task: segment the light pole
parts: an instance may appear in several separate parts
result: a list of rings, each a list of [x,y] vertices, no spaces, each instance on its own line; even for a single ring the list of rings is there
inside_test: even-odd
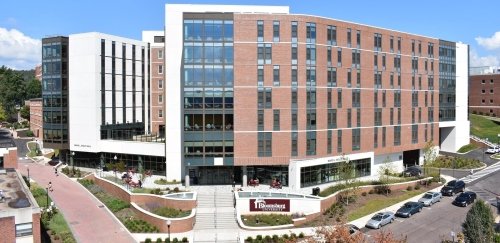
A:
[[[485,163],[485,152],[487,144],[485,142],[485,146],[483,146],[483,157],[482,162]],[[488,138],[485,138],[486,142],[488,142]]]
[[[167,220],[168,235],[168,239],[170,240],[170,232],[171,220]]]
[[[48,209],[49,206],[49,191],[51,192],[53,191],[52,187],[52,183],[49,181],[48,185],[46,189],[47,196],[46,201],[46,205]]]
[[[74,150],[70,155],[72,156],[70,158],[71,162],[70,160],[72,168],[72,169],[73,174],[75,170],[74,167],[74,158],[73,158],[75,154]]]
[[[28,186],[29,189],[30,187],[30,176],[29,167],[30,166],[26,165],[27,171]]]
[[[117,168],[116,167],[117,161],[117,157],[115,154],[114,159],[114,164],[113,169],[115,177],[115,183],[117,178],[116,177],[116,172]]]

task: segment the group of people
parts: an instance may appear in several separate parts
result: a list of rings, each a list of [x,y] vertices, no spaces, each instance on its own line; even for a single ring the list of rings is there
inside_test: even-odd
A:
[[[272,188],[281,189],[282,187],[282,185],[279,179],[275,178],[273,178],[271,183],[270,188]]]
[[[142,188],[142,182],[137,174],[133,169],[129,169],[127,173],[126,171],[121,177],[124,183],[127,184],[132,187],[137,187]]]

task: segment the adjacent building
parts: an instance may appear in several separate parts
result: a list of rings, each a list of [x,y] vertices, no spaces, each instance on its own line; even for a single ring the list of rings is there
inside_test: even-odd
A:
[[[42,81],[42,65],[40,64],[41,65],[36,65],[35,68],[35,79],[39,80],[37,81]]]
[[[496,117],[500,117],[500,101],[499,97],[500,91],[500,73],[489,73],[491,74],[471,75],[469,81],[469,113],[475,114]]]
[[[19,172],[14,169],[2,169],[0,166],[0,234],[2,242],[41,242],[40,209]]]
[[[43,107],[42,98],[35,98],[29,100],[30,118],[30,129],[33,133],[35,138],[42,140],[43,142]]]
[[[202,5],[166,4],[165,31],[143,31],[143,42],[97,33],[71,35],[66,40],[69,46],[69,107],[69,147],[78,165],[93,166],[110,162],[124,161],[130,166],[152,169],[156,174],[165,174],[168,180],[182,180],[187,174],[192,182],[202,184],[246,183],[252,177],[260,178],[261,183],[268,183],[276,177],[285,185],[298,189],[339,181],[339,162],[348,160],[355,166],[357,178],[377,175],[380,164],[390,162],[400,170],[405,166],[423,163],[423,147],[429,142],[446,151],[455,151],[468,142],[469,126],[467,113],[468,45],[376,27],[303,14],[290,14],[287,6]]]

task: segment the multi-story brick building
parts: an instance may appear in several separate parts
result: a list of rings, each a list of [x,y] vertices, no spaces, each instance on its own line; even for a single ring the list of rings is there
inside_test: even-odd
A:
[[[150,62],[151,67],[150,71],[151,85],[151,132],[154,134],[159,134],[159,136],[164,137],[165,135],[165,112],[164,107],[165,103],[164,74],[164,35],[164,31],[143,31],[143,35],[142,40],[149,43],[151,51]]]
[[[500,117],[500,100],[499,96],[500,92],[500,73],[491,73],[493,74],[474,75],[470,76],[469,83],[469,112],[473,114],[483,115],[487,116]]]
[[[296,189],[339,181],[339,161],[349,160],[355,165],[357,178],[378,175],[378,166],[388,160],[401,171],[404,166],[422,163],[424,146],[429,141],[443,150],[454,151],[468,142],[467,98],[468,45],[323,17],[289,13],[288,7],[228,5],[188,5],[166,4],[165,32],[143,32],[143,42],[100,34],[70,35],[69,59],[71,84],[69,92],[70,124],[70,149],[80,155],[82,165],[93,165],[110,161],[125,160],[129,166],[151,168],[157,173],[166,175],[168,180],[181,180],[187,174],[194,183],[207,184],[246,183],[250,177],[258,177],[263,184],[279,177],[283,184]],[[147,114],[143,119],[122,120],[131,97],[121,94],[129,90],[143,92],[131,105],[136,105]],[[134,57],[120,58],[134,48],[144,48],[147,67],[134,66]],[[126,78],[123,84],[116,82],[134,71],[144,87],[140,89]],[[160,137],[149,140],[156,130],[161,134],[162,119],[165,123],[166,142]],[[141,132],[150,143],[144,143]],[[79,73],[92,73],[87,78]],[[111,131],[103,133],[107,126]]]
[[[34,134],[35,137],[41,140],[43,140],[43,108],[42,99],[40,98],[29,99],[30,117],[30,129]]]
[[[35,68],[35,73],[34,71],[35,77],[35,79],[39,80],[37,81],[42,81],[42,65],[40,64],[41,65],[37,65]]]

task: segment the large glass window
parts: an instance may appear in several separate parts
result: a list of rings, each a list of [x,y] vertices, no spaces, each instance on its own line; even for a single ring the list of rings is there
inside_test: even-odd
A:
[[[338,163],[332,163],[314,166],[302,167],[300,173],[301,183],[301,187],[308,187],[328,183],[339,181],[342,179],[340,175],[341,167],[341,163],[337,162]],[[353,166],[354,172],[354,177],[356,178],[368,176],[371,174],[371,163],[369,158],[366,159],[352,160],[348,163]]]

